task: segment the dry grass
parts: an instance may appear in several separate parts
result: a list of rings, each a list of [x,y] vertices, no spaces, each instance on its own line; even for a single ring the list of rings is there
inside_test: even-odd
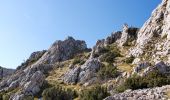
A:
[[[168,100],[170,100],[170,90],[167,90],[166,93],[165,93],[168,98]]]
[[[123,64],[117,66],[119,67],[117,67],[120,71],[127,72],[131,72],[133,68],[131,65],[125,63]]]
[[[61,78],[64,74],[65,73],[69,70],[69,67],[68,67],[71,61],[72,63],[72,60],[71,60],[67,61],[65,61],[63,65],[62,63],[62,66],[58,68],[55,68],[52,72],[51,70],[50,74],[46,79],[50,85],[51,83],[52,86],[56,86],[59,85],[63,87],[64,88],[68,88],[76,90],[78,93],[80,91],[82,87],[80,87],[82,86],[78,84],[74,85],[70,85],[64,84],[62,80],[61,79]]]

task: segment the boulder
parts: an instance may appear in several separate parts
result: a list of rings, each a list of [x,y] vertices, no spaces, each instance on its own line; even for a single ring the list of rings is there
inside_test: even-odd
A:
[[[80,67],[75,67],[77,68],[71,69],[66,73],[65,74],[63,78],[62,78],[64,82],[65,83],[70,84],[68,83],[75,84],[76,84],[78,80],[78,76],[80,72],[81,67],[80,69]]]
[[[95,74],[99,69],[102,65],[102,63],[97,59],[90,59],[86,61],[84,65],[81,66],[81,70],[79,76],[79,82],[83,84],[95,76]]]
[[[94,59],[90,59],[85,62],[86,63],[82,65],[82,66],[71,69],[66,73],[64,75],[62,78],[65,83],[70,84],[76,84],[78,82],[82,84],[87,83],[89,80],[89,83],[93,83],[94,79],[96,73],[102,65],[102,64],[98,59],[92,58]],[[94,78],[93,79],[93,80],[90,79]]]

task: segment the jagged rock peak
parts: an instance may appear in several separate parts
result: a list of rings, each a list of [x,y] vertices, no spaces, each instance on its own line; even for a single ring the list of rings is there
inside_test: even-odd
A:
[[[84,51],[87,50],[87,46],[85,42],[85,41],[80,40],[76,40],[72,37],[68,36],[70,37],[68,37],[63,41],[59,40],[54,43],[47,51],[37,63],[49,63],[51,64],[57,62],[64,61],[70,59],[76,54]]]
[[[129,24],[125,24],[124,23],[123,28],[120,40],[119,39],[119,44],[120,46],[129,45],[128,42],[132,42],[132,41],[137,39],[137,34],[139,29],[131,26],[130,28],[128,25]]]
[[[110,36],[109,36],[105,39],[99,40],[97,41],[95,46],[94,46],[91,54],[91,58],[93,58],[96,54],[100,55],[100,50],[101,52],[103,48],[111,44],[116,43],[118,47],[119,46],[122,47],[126,45],[127,47],[127,45],[130,46],[135,45],[137,39],[137,35],[139,30],[140,29],[132,26],[129,27],[127,24],[124,24],[122,30],[123,31],[112,32]]]

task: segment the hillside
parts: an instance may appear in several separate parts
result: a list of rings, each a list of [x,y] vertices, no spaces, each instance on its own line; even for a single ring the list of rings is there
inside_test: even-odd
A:
[[[48,50],[39,51],[32,53],[27,61],[22,63],[11,75],[11,73],[0,81],[0,100],[31,100],[41,98],[45,100],[103,100],[101,99],[108,100],[163,100],[170,99],[170,29],[170,0],[162,0],[162,3],[153,11],[151,16],[141,28],[138,28],[124,24],[121,31],[111,33],[106,39],[98,40],[95,46],[91,49],[87,47],[85,41],[81,40],[76,40],[70,36],[64,40],[58,40],[52,44]],[[3,74],[0,76],[4,76]]]

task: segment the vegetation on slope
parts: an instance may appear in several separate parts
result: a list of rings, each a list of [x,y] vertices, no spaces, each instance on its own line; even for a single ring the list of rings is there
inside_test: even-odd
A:
[[[96,85],[98,86],[93,87],[90,89],[86,89],[81,92],[80,96],[81,100],[102,100],[108,96],[110,95],[107,91],[107,89],[103,87]]]
[[[105,66],[100,69],[97,74],[98,74],[99,78],[103,80],[105,79],[112,78],[116,78],[119,74],[118,70],[115,65],[114,67],[113,64],[109,64]]]
[[[170,84],[170,76],[168,75],[162,74],[157,71],[153,71],[151,72],[146,76],[143,77],[135,75],[131,77],[126,79],[124,83],[117,88],[118,93],[119,92],[122,92],[127,89],[131,89],[133,90],[146,88],[161,87],[161,86]]]

